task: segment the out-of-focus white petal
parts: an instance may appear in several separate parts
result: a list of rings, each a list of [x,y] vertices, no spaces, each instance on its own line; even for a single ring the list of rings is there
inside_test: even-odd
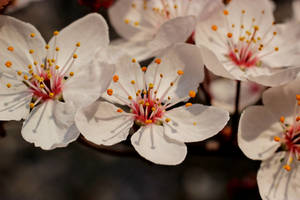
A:
[[[179,164],[184,160],[187,153],[187,149],[185,144],[172,140],[165,136],[163,126],[150,125],[148,126],[144,126],[139,129],[131,138],[131,142],[137,152],[143,157],[148,160],[157,164],[168,165],[175,165]]]
[[[122,141],[126,139],[129,133],[129,131],[132,126],[134,121],[132,117],[127,115],[123,115],[123,113],[117,112],[119,108],[110,103],[102,101],[97,101],[92,104],[88,106],[84,107],[77,112],[75,119],[76,125],[84,137],[88,140],[96,144],[101,145],[113,145]]]
[[[274,141],[274,136],[280,136],[283,130],[280,125],[279,120],[274,117],[271,112],[262,106],[251,106],[244,111],[241,116],[239,124],[238,135],[238,144],[241,149],[246,156],[252,159],[257,160],[264,160],[272,156],[279,147],[280,143]]]
[[[287,171],[283,168],[284,164],[284,158],[285,152],[279,152],[269,159],[265,161],[263,161],[258,172],[257,179],[260,194],[263,200],[298,200],[300,193],[300,184],[299,180],[300,176],[300,168],[299,161],[294,161],[292,167],[291,171]]]
[[[168,137],[181,142],[196,142],[204,140],[215,135],[224,128],[229,119],[229,114],[228,112],[215,107],[210,106],[206,106],[198,104],[193,105],[188,107],[181,106],[183,107],[176,108],[166,112],[166,116],[171,120],[168,124],[164,123],[165,132]]]

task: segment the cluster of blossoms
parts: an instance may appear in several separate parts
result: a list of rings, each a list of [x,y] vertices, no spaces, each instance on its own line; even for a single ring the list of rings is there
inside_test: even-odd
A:
[[[263,106],[251,106],[245,109],[241,116],[238,131],[238,145],[248,158],[263,161],[257,177],[261,196],[265,200],[296,200],[300,191],[297,175],[300,157],[300,80],[296,79],[300,70],[299,47],[299,25],[297,20],[283,24],[276,24],[273,17],[274,4],[268,0],[232,0],[226,5],[220,0],[134,0],[104,1],[82,1],[81,4],[89,4],[108,7],[111,23],[123,38],[109,44],[108,27],[102,16],[98,14],[90,14],[78,20],[62,30],[53,32],[53,37],[47,44],[33,26],[8,16],[0,15],[0,120],[23,120],[22,135],[26,141],[47,150],[66,146],[77,139],[81,133],[88,141],[97,145],[111,146],[129,138],[133,147],[142,157],[156,164],[177,165],[183,161],[187,153],[186,143],[202,141],[215,135],[223,129],[229,120],[229,112],[234,112],[232,88],[236,84],[231,80],[243,81],[241,101],[235,111],[242,111],[247,105],[257,102],[266,86],[274,87],[263,93]],[[199,84],[204,81],[204,65],[215,75],[223,77],[210,85],[212,101],[217,107],[194,103],[190,100],[196,97]],[[155,57],[149,66],[140,66],[138,61]]]

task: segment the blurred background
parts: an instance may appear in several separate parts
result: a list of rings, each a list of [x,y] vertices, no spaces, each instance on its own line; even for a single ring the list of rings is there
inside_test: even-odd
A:
[[[200,144],[188,144],[189,152],[186,159],[181,165],[173,167],[155,165],[141,158],[138,154],[134,152],[126,142],[119,147],[117,145],[116,151],[122,150],[122,153],[111,152],[91,148],[78,141],[71,144],[66,148],[49,151],[44,151],[24,141],[20,133],[22,122],[4,122],[3,125],[7,135],[0,139],[0,200],[82,200],[151,200],[155,199],[170,200],[256,200],[260,199],[256,183],[256,173],[260,163],[247,159],[228,138],[228,129],[218,136]],[[78,0],[43,0],[29,4],[25,7],[7,14],[32,24],[39,30],[46,40],[50,38],[54,30],[59,30],[79,18],[94,10],[90,7],[79,4]],[[278,21],[283,21],[292,17],[291,0],[278,0],[275,15]],[[111,40],[119,37],[110,25],[110,36]],[[106,8],[100,8],[99,12],[109,21]]]

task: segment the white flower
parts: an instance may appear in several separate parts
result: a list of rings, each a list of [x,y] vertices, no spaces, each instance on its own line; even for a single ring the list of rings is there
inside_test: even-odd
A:
[[[221,0],[145,0],[119,0],[109,10],[109,14],[112,25],[123,39],[115,41],[114,45],[124,49],[132,56],[139,60],[143,60],[157,55],[159,51],[177,42],[185,42],[192,34],[195,29],[196,21],[196,16],[201,15],[201,17],[208,17],[214,9],[221,4]]]
[[[177,44],[163,54],[161,58],[157,58],[148,68],[139,66],[135,59],[132,60],[126,56],[122,57],[120,63],[116,68],[116,73],[105,98],[117,104],[103,101],[98,101],[78,111],[75,118],[77,127],[86,138],[88,140],[99,145],[112,145],[120,142],[126,139],[133,125],[136,132],[131,136],[131,143],[139,154],[145,158],[157,164],[174,165],[181,163],[185,158],[187,151],[186,145],[183,142],[192,142],[201,141],[210,137],[218,133],[225,125],[229,119],[229,113],[217,108],[196,104],[187,103],[183,106],[174,108],[179,102],[183,102],[196,95],[194,91],[197,89],[198,85],[204,78],[203,69],[203,64],[200,51],[196,46],[185,44]]]
[[[295,78],[297,73],[300,69],[298,65],[300,61],[297,46],[298,40],[297,36],[298,28],[295,26],[278,25],[274,23],[273,10],[273,4],[268,0],[233,0],[229,5],[215,12],[214,15],[206,20],[199,21],[196,28],[195,40],[197,45],[205,45],[208,49],[203,48],[203,55],[205,65],[215,74],[221,76],[232,79],[241,80],[250,80],[266,86],[274,86],[286,83]]]
[[[248,108],[243,112],[240,120],[238,136],[238,143],[245,155],[252,159],[263,161],[259,170],[257,178],[260,193],[263,200],[298,200],[300,193],[300,184],[299,180],[300,172],[300,125],[300,86],[300,80],[298,79],[284,86],[272,88],[263,93],[263,99],[264,106],[252,106]]]
[[[0,16],[0,47],[3,51],[0,55],[1,66],[0,77],[0,120],[18,120],[25,119],[22,130],[22,134],[24,139],[44,149],[52,149],[58,147],[62,147],[73,141],[78,137],[79,133],[74,124],[74,116],[77,109],[94,101],[105,91],[110,82],[109,74],[113,75],[113,69],[108,64],[102,63],[92,63],[94,52],[98,48],[106,48],[109,42],[107,25],[104,19],[98,14],[91,14],[71,24],[60,32],[55,31],[53,37],[47,45],[38,31],[31,25],[7,16]]]
[[[220,78],[215,80],[211,81],[210,86],[210,91],[212,98],[212,105],[222,108],[229,111],[229,112],[234,113],[235,111],[235,96],[236,81],[231,80],[222,78]],[[241,90],[239,107],[239,111],[241,111],[246,107],[255,103],[258,102],[265,87],[262,86],[258,84],[251,82],[246,82],[246,81],[241,83]]]

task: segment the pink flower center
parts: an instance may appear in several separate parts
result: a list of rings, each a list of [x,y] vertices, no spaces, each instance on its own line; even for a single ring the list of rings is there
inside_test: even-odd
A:
[[[258,61],[258,57],[254,55],[254,54],[249,47],[244,47],[240,49],[242,50],[234,50],[237,52],[235,52],[232,50],[230,51],[228,55],[229,57],[235,65],[239,66],[241,69],[248,68],[255,66]]]

